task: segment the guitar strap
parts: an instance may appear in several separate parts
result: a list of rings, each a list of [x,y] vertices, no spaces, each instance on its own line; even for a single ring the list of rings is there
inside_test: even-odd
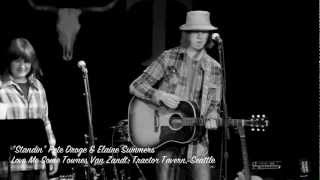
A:
[[[185,57],[184,50],[183,52],[182,48],[179,48],[177,52],[176,59],[175,57],[174,67],[178,69],[179,68],[181,67],[181,64]]]
[[[209,81],[211,67],[211,63],[208,63],[204,57],[202,60],[201,58],[202,64],[203,62],[202,66],[204,70],[203,78],[202,83],[202,91],[201,102],[200,111],[200,115],[203,116],[206,114],[208,106],[207,105],[208,101],[207,96],[208,98],[208,86],[210,79]]]

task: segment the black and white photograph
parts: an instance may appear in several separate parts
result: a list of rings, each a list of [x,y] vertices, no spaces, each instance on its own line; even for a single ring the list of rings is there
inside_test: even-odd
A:
[[[3,3],[1,12],[0,74],[0,180],[318,180],[320,175],[319,75],[320,62],[319,57],[319,1],[278,1],[170,0],[11,0]]]

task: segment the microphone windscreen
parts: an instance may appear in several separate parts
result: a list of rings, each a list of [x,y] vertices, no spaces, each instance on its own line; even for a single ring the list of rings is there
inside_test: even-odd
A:
[[[78,62],[78,66],[79,68],[83,67],[87,66],[86,65],[85,61],[81,60],[79,61]]]

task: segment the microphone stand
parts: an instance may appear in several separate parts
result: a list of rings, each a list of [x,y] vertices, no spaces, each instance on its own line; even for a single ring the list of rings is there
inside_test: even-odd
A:
[[[88,166],[86,170],[86,176],[88,180],[93,180],[96,175],[95,169],[94,168],[90,162],[91,157],[92,155],[89,151],[89,149],[95,145],[95,141],[93,128],[92,119],[92,107],[90,91],[89,83],[88,72],[86,68],[84,67],[82,68],[81,68],[83,73],[83,77],[85,89],[85,91],[84,95],[86,96],[86,100],[87,110],[88,119],[89,131],[88,129],[89,137],[86,133],[85,136],[85,141],[87,145],[88,153]]]
[[[223,120],[222,127],[223,125],[222,134],[222,141],[221,152],[221,156],[223,160],[223,163],[220,163],[220,166],[219,179],[227,180],[228,174],[228,160],[229,156],[228,151],[228,147],[227,143],[230,138],[229,129],[228,130],[229,124],[229,120],[227,108],[226,99],[226,70],[224,56],[224,49],[223,42],[221,38],[219,38],[218,41],[218,46],[220,63],[222,71],[222,85],[221,89],[222,95],[222,105],[223,111],[222,109],[223,115]],[[222,164],[224,164],[224,176],[222,176]]]

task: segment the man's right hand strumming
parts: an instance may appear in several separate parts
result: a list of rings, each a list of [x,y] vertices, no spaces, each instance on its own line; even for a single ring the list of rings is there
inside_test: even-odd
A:
[[[154,95],[154,97],[157,103],[160,104],[160,102],[161,102],[168,107],[174,109],[176,108],[181,100],[181,98],[173,94],[170,94],[160,90],[157,90]]]

